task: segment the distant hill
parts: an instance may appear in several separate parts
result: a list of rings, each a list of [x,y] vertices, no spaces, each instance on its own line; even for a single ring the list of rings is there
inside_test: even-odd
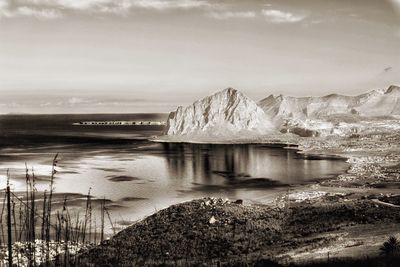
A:
[[[400,87],[393,85],[386,89],[379,89],[355,96],[348,96],[336,94],[332,94],[320,97],[296,97],[280,95],[271,95],[257,103],[252,100],[237,90],[229,88],[195,102],[191,105],[186,107],[178,107],[175,112],[170,113],[167,123],[165,134],[169,136],[180,137],[185,140],[203,139],[222,138],[258,136],[281,132],[288,132],[303,136],[332,135],[347,135],[369,130],[377,125],[361,123],[367,120],[398,120],[400,116]],[[387,126],[379,124],[381,129]]]
[[[274,128],[272,125],[271,120],[257,104],[242,93],[232,88],[229,88],[197,101],[191,105],[186,107],[178,107],[176,111],[171,113],[167,123],[166,134],[171,135],[196,135],[219,136],[228,136],[237,134],[260,133],[271,132]]]
[[[17,112],[9,112],[11,113],[0,114],[1,115],[28,115],[31,113]]]
[[[379,116],[387,116],[400,115],[400,87],[396,86],[391,86],[386,90],[376,90],[356,96],[348,96],[333,94],[321,97],[295,97],[279,95],[277,96],[271,95],[257,103],[268,115],[276,120],[292,118],[297,119],[323,119],[332,115],[343,114],[351,115],[370,116],[376,117]]]

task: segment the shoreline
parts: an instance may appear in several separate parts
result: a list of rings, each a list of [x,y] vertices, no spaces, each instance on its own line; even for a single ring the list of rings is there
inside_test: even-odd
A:
[[[220,238],[239,250],[226,250],[227,255],[215,254],[211,260],[238,261],[245,258],[248,264],[260,259],[273,260],[280,264],[301,264],[316,260],[325,260],[329,251],[330,259],[341,259],[351,256],[359,258],[378,255],[380,245],[391,235],[400,235],[400,227],[396,222],[400,221],[400,201],[396,202],[400,194],[400,141],[400,134],[382,135],[379,140],[374,137],[360,137],[357,141],[337,138],[327,139],[317,138],[299,139],[299,143],[288,147],[286,143],[255,140],[250,143],[217,142],[212,144],[238,145],[242,144],[268,146],[293,150],[304,158],[340,160],[348,163],[348,168],[342,173],[300,184],[292,185],[278,190],[259,201],[240,201],[236,203],[237,198],[228,200],[217,198],[194,199],[177,203],[137,220],[130,226],[122,230],[100,245],[83,252],[83,259],[88,252],[90,260],[96,262],[98,256],[105,252],[114,251],[115,247],[125,250],[136,249],[131,241],[124,243],[134,236],[140,237],[136,242],[153,253],[153,258],[142,259],[146,256],[140,250],[135,250],[135,260],[145,260],[138,265],[157,266],[159,256],[173,265],[175,260],[187,256],[172,248],[180,246],[180,240],[190,246],[190,237],[201,229],[202,233],[222,242]],[[265,231],[265,236],[252,236],[252,230],[238,240],[231,237],[239,234],[232,228],[239,227],[244,233],[249,230],[242,225],[253,225],[257,231]],[[204,242],[193,255],[192,264],[204,259],[201,250],[213,248],[214,243],[209,243],[199,237],[200,243]],[[147,244],[160,242],[166,234],[168,242],[153,250]],[[250,252],[241,249],[251,240],[256,241]],[[196,142],[167,142],[186,144],[207,144]],[[160,255],[160,249],[170,254]],[[348,146],[348,142],[353,142],[356,146]],[[180,228],[180,224],[188,224],[187,227]],[[154,143],[162,143],[152,140],[147,140]],[[269,220],[264,222],[266,215]],[[142,244],[142,238],[147,241]],[[104,266],[97,262],[98,266]],[[104,261],[117,259],[113,258]]]
[[[308,240],[303,246],[296,246],[289,248],[282,247],[282,251],[276,254],[279,263],[301,263],[326,258],[326,253],[330,251],[330,257],[339,259],[348,257],[361,258],[366,255],[374,256],[379,254],[379,247],[389,235],[400,235],[400,226],[384,221],[372,214],[380,212],[385,209],[390,209],[389,215],[385,212],[380,216],[400,216],[400,202],[395,204],[385,202],[400,196],[400,182],[397,188],[390,187],[390,183],[400,180],[400,169],[390,170],[391,166],[400,166],[400,143],[395,142],[395,146],[387,146],[386,136],[394,136],[394,140],[400,140],[400,134],[383,134],[377,142],[374,137],[364,136],[354,142],[358,145],[349,150],[344,149],[348,144],[349,140],[343,138],[323,139],[302,139],[292,147],[286,148],[286,142],[271,142],[267,140],[215,141],[210,144],[223,144],[229,145],[240,144],[276,145],[284,149],[293,149],[301,155],[323,158],[331,158],[346,161],[349,165],[348,169],[343,173],[333,177],[289,188],[286,192],[279,193],[277,198],[273,200],[271,204],[247,204],[242,206],[251,209],[258,207],[269,209],[275,207],[286,210],[296,208],[302,212],[311,209],[321,209],[321,215],[317,210],[317,217],[324,216],[325,208],[344,205],[351,209],[367,204],[368,209],[359,209],[360,215],[369,217],[367,224],[354,222],[340,226],[339,231],[325,230],[321,232],[324,242],[315,244],[311,246],[307,245]],[[128,228],[133,229],[139,225],[153,219],[171,208],[184,206],[201,200],[193,200],[176,204],[140,220]],[[161,143],[209,144],[211,142],[193,141],[160,140],[153,138],[150,142]],[[308,238],[315,241],[320,239],[320,234],[311,234]],[[361,215],[370,209],[375,210],[371,215]],[[346,217],[338,216],[337,221],[346,220]],[[371,142],[374,146],[365,146]],[[299,217],[300,221],[307,219]],[[123,235],[124,231],[116,236]],[[318,219],[312,223],[318,223]],[[337,217],[335,212],[332,216]],[[384,231],[378,230],[383,227]],[[381,166],[375,168],[370,166]]]
[[[335,160],[335,159],[348,161],[349,157],[339,153],[330,153],[314,152],[310,150],[303,148],[301,143],[287,143],[283,141],[255,140],[246,140],[242,139],[234,140],[224,140],[226,141],[220,140],[215,141],[185,140],[172,140],[153,138],[148,139],[148,141],[156,143],[184,144],[195,144],[204,145],[208,144],[215,145],[265,145],[272,148],[278,148],[294,150],[299,154],[314,156],[320,159],[330,159]]]

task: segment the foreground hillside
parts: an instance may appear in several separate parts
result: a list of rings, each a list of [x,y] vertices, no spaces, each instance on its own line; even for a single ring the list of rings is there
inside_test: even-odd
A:
[[[110,240],[82,255],[79,262],[83,266],[155,266],[164,264],[172,266],[197,266],[202,263],[210,266],[219,262],[223,265],[233,265],[242,263],[251,264],[267,259],[283,263],[290,259],[294,251],[299,255],[312,251],[320,246],[328,246],[340,240],[344,251],[353,251],[364,242],[375,244],[366,255],[375,257],[379,251],[378,247],[394,229],[400,230],[397,225],[400,221],[400,208],[388,205],[378,205],[372,200],[361,200],[356,197],[348,197],[341,195],[330,195],[313,202],[284,201],[272,206],[243,205],[220,199],[201,199],[172,206],[149,217],[120,232]],[[313,254],[312,259],[319,258]],[[326,258],[326,252],[321,257]]]

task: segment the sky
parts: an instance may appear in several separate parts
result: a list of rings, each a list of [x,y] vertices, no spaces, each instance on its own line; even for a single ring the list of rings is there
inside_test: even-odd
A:
[[[105,113],[168,112],[174,110],[179,105],[187,105],[198,99],[228,87],[236,88],[255,100],[259,100],[271,94],[281,94],[297,96],[323,95],[333,93],[352,95],[400,83],[400,0],[153,0],[0,0],[0,113]]]

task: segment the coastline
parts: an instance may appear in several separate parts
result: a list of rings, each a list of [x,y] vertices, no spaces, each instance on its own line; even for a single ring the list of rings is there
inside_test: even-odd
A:
[[[350,256],[356,259],[379,256],[379,248],[390,235],[400,235],[400,226],[395,222],[400,221],[400,202],[396,202],[400,192],[400,185],[396,188],[384,188],[391,183],[389,175],[395,175],[394,180],[400,180],[400,169],[393,171],[387,171],[386,167],[400,163],[400,134],[391,134],[394,145],[387,145],[387,134],[383,134],[380,139],[365,136],[351,141],[358,145],[347,149],[349,140],[342,138],[299,138],[297,143],[292,142],[288,147],[287,138],[254,140],[216,141],[211,144],[257,144],[293,150],[305,157],[316,159],[326,158],[346,161],[349,165],[348,169],[342,174],[323,179],[317,179],[309,183],[290,186],[277,191],[263,204],[257,201],[250,203],[243,203],[236,199],[206,198],[177,203],[134,222],[133,224],[99,245],[82,250],[77,255],[83,266],[109,266],[116,263],[120,266],[128,266],[133,262],[141,266],[157,266],[164,264],[168,266],[195,266],[203,261],[212,266],[216,262],[254,265],[263,260],[285,265],[301,266],[314,261],[326,261],[327,257],[333,260],[344,259]],[[230,244],[226,254],[203,254],[207,251],[220,250],[219,244]],[[210,144],[210,142],[186,141],[177,142],[164,140],[161,143],[171,143]],[[197,236],[198,242],[189,250],[193,235]],[[265,235],[253,235],[254,231],[263,231]],[[157,138],[150,138],[150,142],[158,142]],[[212,243],[200,236],[208,236]],[[239,240],[231,237],[241,235]],[[249,230],[246,225],[253,227]],[[264,222],[267,215],[268,221]]]
[[[251,264],[256,259],[272,260],[280,264],[304,264],[314,261],[330,259],[344,259],[350,256],[356,259],[379,256],[379,247],[391,235],[400,235],[400,226],[396,223],[400,218],[400,167],[400,134],[381,134],[379,139],[373,136],[363,136],[353,141],[357,146],[348,146],[349,140],[344,138],[322,139],[301,139],[294,149],[300,154],[316,157],[332,157],[349,162],[349,167],[346,172],[337,176],[307,184],[289,188],[278,196],[271,204],[236,204],[235,200],[210,199],[196,200],[173,205],[141,220],[119,233],[108,242],[88,252],[83,258],[91,258],[102,251],[111,249],[122,240],[130,240],[130,236],[140,234],[145,239],[157,234],[150,229],[146,230],[146,234],[140,232],[143,226],[152,222],[166,230],[159,233],[169,235],[168,224],[173,224],[181,220],[189,220],[198,213],[194,209],[187,213],[185,207],[190,207],[196,203],[212,203],[207,224],[204,219],[194,220],[193,224],[201,223],[201,226],[190,226],[180,230],[175,224],[174,237],[165,246],[180,246],[173,240],[186,242],[187,234],[197,227],[206,234],[212,233],[214,221],[226,221],[220,227],[225,229],[221,238],[228,238],[233,246],[240,245],[242,241],[229,238],[230,228],[225,228],[231,220],[240,220],[241,213],[250,214],[276,214],[271,217],[272,221],[257,230],[266,231],[279,225],[275,232],[277,240],[271,242],[275,246],[265,245],[268,240],[259,240],[262,244],[250,253],[238,252],[239,258],[229,254],[221,258],[221,255],[214,255],[211,260],[217,260],[239,262],[240,257],[245,257],[247,262]],[[266,141],[262,142],[259,140],[250,142],[217,141],[212,144],[272,144]],[[185,266],[190,266],[203,258],[196,251]],[[136,255],[148,266],[157,266],[157,257],[148,262],[143,259],[139,250]],[[181,254],[172,252],[163,260],[169,263],[175,257],[183,259]],[[249,215],[247,222],[258,225],[260,220]],[[291,222],[301,223],[292,231],[283,229],[291,226]],[[311,232],[306,231],[302,234],[297,232],[304,227],[317,230]],[[222,214],[211,216],[214,209],[221,210]],[[234,208],[238,213],[227,215]],[[178,142],[203,144],[207,142]],[[393,144],[386,143],[389,137]],[[102,258],[106,263],[108,259]]]

